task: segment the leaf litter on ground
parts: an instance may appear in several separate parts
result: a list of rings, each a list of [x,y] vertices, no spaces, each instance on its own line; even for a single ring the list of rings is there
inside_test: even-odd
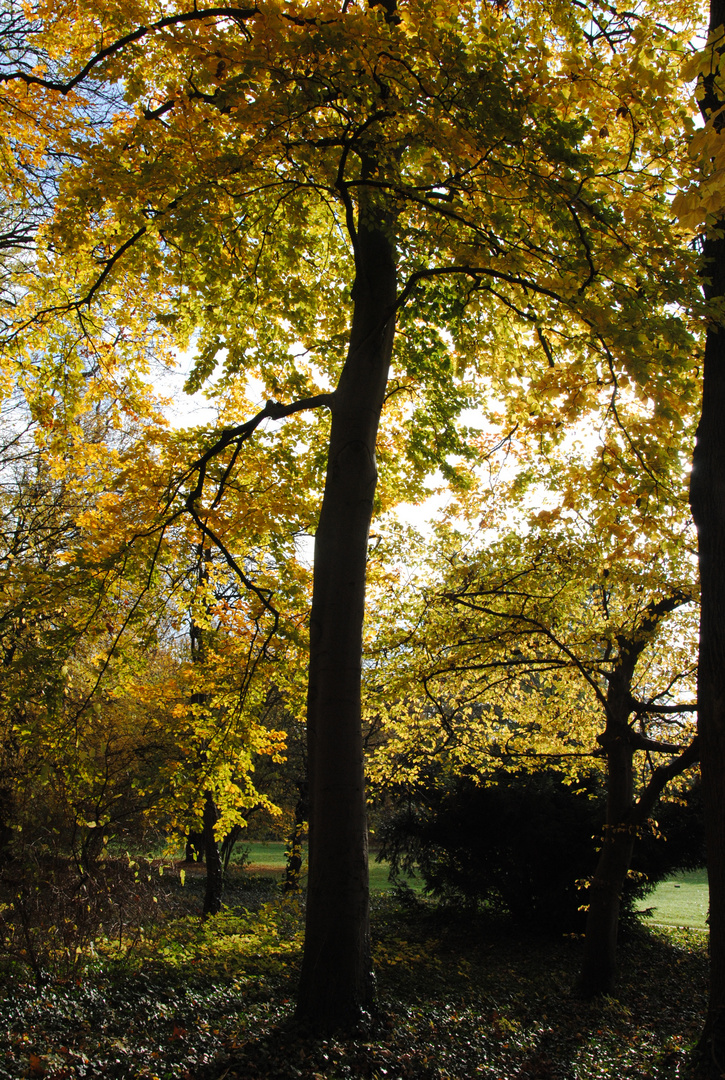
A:
[[[345,1037],[311,1038],[293,1023],[294,995],[302,949],[303,903],[279,898],[272,887],[204,922],[190,913],[159,924],[123,963],[97,956],[77,979],[50,983],[40,992],[16,972],[0,1002],[4,1064],[0,1064],[0,1080],[42,1076],[49,1080],[265,1080],[466,1080],[477,1076],[493,1080],[674,1080],[687,1074],[687,1050],[697,1038],[706,1003],[706,935],[700,932],[659,928],[629,930],[622,947],[620,979],[615,996],[584,1003],[574,992],[581,948],[577,939],[533,937],[491,917],[440,911],[424,900],[406,904],[391,895],[375,898],[372,923],[378,994],[374,1012]]]

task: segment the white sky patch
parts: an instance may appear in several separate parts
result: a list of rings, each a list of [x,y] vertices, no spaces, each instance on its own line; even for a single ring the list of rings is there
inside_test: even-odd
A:
[[[314,566],[314,547],[315,539],[313,535],[305,533],[295,535],[294,540],[296,556],[300,564],[310,569]]]
[[[176,352],[176,367],[172,370],[166,369],[155,377],[154,386],[158,392],[169,400],[165,413],[172,427],[180,429],[212,424],[216,421],[217,413],[216,407],[209,400],[204,389],[189,395],[184,389],[184,385],[191,372],[195,356],[193,349]],[[224,358],[220,352],[217,364],[217,372]],[[214,382],[214,376],[208,381],[208,385]]]
[[[438,518],[451,498],[448,492],[432,491],[430,496],[420,503],[403,503],[395,508],[394,515],[402,523],[412,525],[424,532],[431,531],[429,523]],[[443,479],[439,474],[430,479],[443,483]]]

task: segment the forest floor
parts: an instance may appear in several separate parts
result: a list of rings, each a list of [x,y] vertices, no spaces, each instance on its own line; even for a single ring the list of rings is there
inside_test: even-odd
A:
[[[41,1077],[51,1080],[409,1080],[596,1080],[673,1080],[687,1075],[687,1050],[697,1038],[706,1004],[706,935],[701,931],[658,926],[629,929],[622,942],[620,979],[615,995],[586,1004],[573,993],[582,949],[579,939],[531,937],[499,920],[442,913],[425,900],[385,893],[374,894],[372,924],[378,995],[375,1012],[346,1038],[312,1039],[297,1030],[291,1017],[302,946],[302,904],[280,898],[277,876],[242,872],[233,875],[224,912],[202,924],[199,918],[203,879],[191,874],[182,891],[176,882],[167,884],[177,901],[165,918],[163,896],[158,918],[132,946],[96,941],[93,954],[38,989],[19,970],[9,971],[0,1005],[0,1080]]]

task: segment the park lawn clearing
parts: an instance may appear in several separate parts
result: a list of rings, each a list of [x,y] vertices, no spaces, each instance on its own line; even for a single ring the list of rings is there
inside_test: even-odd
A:
[[[284,842],[267,841],[245,844],[246,858],[245,867],[248,872],[255,875],[269,875],[277,877],[281,880],[284,875],[286,863],[286,846]],[[370,890],[376,892],[386,892],[396,887],[388,879],[390,865],[386,862],[377,862],[371,852],[369,867]],[[419,879],[409,879],[409,885],[414,889],[422,887]],[[306,879],[306,866],[307,850],[304,846],[303,883]]]
[[[707,872],[704,868],[691,871],[684,871],[658,884],[643,902],[643,910],[652,911],[648,918],[654,924],[662,926],[685,927],[701,930],[707,930],[707,919],[709,902]]]
[[[708,896],[707,873],[705,868],[691,871],[684,871],[658,884],[641,904],[640,911],[646,919],[654,925],[685,927],[707,931]],[[259,841],[242,845],[246,855],[244,865],[247,872],[256,876],[270,876],[281,882],[283,878],[286,864],[286,843],[278,841]],[[389,881],[389,863],[377,862],[372,852],[369,867],[370,888],[372,892],[387,892],[395,888],[395,884]],[[420,878],[408,877],[406,881],[409,887],[418,892],[422,890],[423,884]],[[306,846],[303,854],[306,862]],[[303,870],[303,884],[306,879]]]
[[[261,842],[244,843],[243,848],[245,855],[245,868],[249,871],[256,874],[276,874],[283,875],[286,867],[286,846],[284,842],[273,841]],[[305,845],[304,852],[304,859],[306,863],[307,850]]]
[[[658,884],[643,902],[640,911],[644,913],[651,911],[646,917],[654,925],[685,927],[707,931],[708,897],[707,873],[705,868],[691,871],[684,871]],[[276,841],[250,843],[243,846],[247,853],[245,865],[248,872],[255,875],[270,875],[282,880],[286,864],[285,843]],[[371,892],[388,892],[396,887],[388,878],[390,865],[386,862],[377,862],[371,852],[369,871]],[[422,881],[418,878],[407,878],[407,884],[416,892],[422,890]],[[304,850],[306,861],[306,846]]]

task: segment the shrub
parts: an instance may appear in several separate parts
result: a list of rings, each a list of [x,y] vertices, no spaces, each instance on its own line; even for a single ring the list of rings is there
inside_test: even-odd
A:
[[[604,813],[604,797],[595,773],[573,787],[554,771],[506,774],[485,787],[466,777],[441,787],[432,786],[421,796],[411,798],[384,816],[378,834],[382,842],[379,858],[391,861],[393,881],[404,873],[416,872],[423,878],[425,891],[444,902],[457,905],[482,905],[509,914],[515,921],[555,932],[582,932],[586,914],[579,909],[586,900],[577,883],[593,874]],[[657,821],[677,838],[671,845],[649,832],[637,845],[632,877],[622,901],[625,916],[656,882],[677,868],[702,864],[701,843],[697,842],[697,798],[693,795],[689,815],[680,807],[663,807]]]
[[[41,986],[52,978],[66,978],[75,974],[87,964],[97,947],[125,956],[140,936],[142,926],[157,918],[159,892],[163,888],[158,872],[148,863],[119,858],[100,861],[84,869],[70,858],[45,855],[36,857],[26,851],[24,860],[7,860],[0,871],[0,958],[28,969],[37,985]]]

